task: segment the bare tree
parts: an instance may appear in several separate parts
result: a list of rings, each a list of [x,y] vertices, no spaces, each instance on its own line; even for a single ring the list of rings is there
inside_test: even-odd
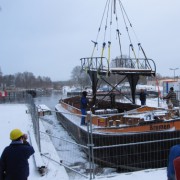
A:
[[[81,66],[77,66],[75,67],[74,68],[71,73],[71,80],[73,81],[74,85],[79,86],[81,86],[82,88],[86,88],[85,87],[90,85],[90,79],[88,74],[84,71],[83,72]]]

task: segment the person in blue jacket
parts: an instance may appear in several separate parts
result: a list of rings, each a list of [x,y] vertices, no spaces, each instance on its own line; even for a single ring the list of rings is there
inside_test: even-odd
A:
[[[178,157],[180,156],[180,145],[174,145],[176,146],[172,146],[170,150],[168,161],[167,174],[167,176],[168,180],[175,180],[175,174],[174,165],[173,161]]]
[[[27,135],[21,132],[21,130],[17,129],[13,129],[10,134],[10,138],[12,141],[10,145],[6,147],[2,153],[0,161],[0,175],[1,179],[8,180],[27,180],[27,179],[29,175],[29,167],[28,160],[33,153],[34,155],[34,149],[27,141]]]
[[[85,91],[83,91],[82,94],[82,96],[80,100],[80,106],[82,115],[81,120],[81,125],[86,125],[85,121],[85,117],[87,114],[87,109],[86,111],[89,102],[86,96],[87,96],[87,92]]]

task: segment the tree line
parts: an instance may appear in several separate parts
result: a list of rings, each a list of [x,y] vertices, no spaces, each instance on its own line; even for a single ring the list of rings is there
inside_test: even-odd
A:
[[[82,66],[78,66],[74,67],[71,73],[71,77],[69,80],[65,81],[60,81],[52,82],[50,77],[40,76],[35,77],[35,75],[31,72],[25,72],[21,73],[19,72],[13,75],[4,75],[4,77],[0,67],[0,80],[1,90],[2,88],[2,84],[6,89],[7,87],[14,88],[12,87],[21,88],[31,89],[36,88],[49,88],[60,89],[64,86],[75,86],[80,87],[83,89],[87,87],[91,87],[91,80],[87,72],[83,71],[81,67]],[[98,85],[99,87],[104,84],[107,84],[109,81],[109,84],[116,84],[121,81],[123,82],[127,82],[127,79],[124,79],[124,76],[120,76],[112,75],[111,76],[107,76],[103,77],[105,81],[101,81],[103,80],[101,79],[98,80]],[[140,78],[139,83],[146,84],[146,83],[149,78],[143,76],[141,77]],[[163,78],[158,74],[156,75],[160,78]]]
[[[37,77],[31,72],[25,72],[21,73],[19,72],[13,75],[4,75],[4,77],[0,67],[0,89],[17,88],[33,89],[38,88],[50,88],[59,89],[63,88],[61,87],[66,85],[71,86],[79,86],[86,87],[90,85],[90,81],[89,77],[86,73],[81,71],[81,67],[79,66],[75,66],[77,67],[74,67],[71,73],[71,77],[69,80],[65,81],[60,81],[52,82],[51,78],[49,77],[41,76],[37,76]]]
[[[23,88],[27,89],[38,88],[48,88],[52,87],[52,82],[50,78],[48,77],[43,77],[41,76],[35,77],[33,73],[29,72],[17,73],[14,75],[5,75],[3,76],[1,71],[0,76],[0,80],[1,88]]]

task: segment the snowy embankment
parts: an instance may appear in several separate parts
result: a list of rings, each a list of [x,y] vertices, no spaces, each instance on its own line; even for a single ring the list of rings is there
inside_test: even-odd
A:
[[[31,141],[32,145],[35,149],[35,155],[31,156],[29,160],[30,172],[29,179],[32,180],[41,179],[41,180],[45,179],[52,180],[50,179],[57,180],[61,179],[64,180],[68,180],[69,178],[64,167],[59,165],[59,164],[50,160],[51,159],[53,159],[60,163],[60,159],[48,135],[41,136],[41,153],[38,150],[33,131],[33,127],[30,114],[27,114],[27,106],[23,104],[1,104],[0,107],[0,118],[1,122],[0,141],[1,142],[0,149],[0,154],[2,154],[3,149],[11,143],[11,141],[9,138],[9,134],[12,129],[18,128],[20,129],[29,136],[29,141]],[[42,177],[38,171],[38,167],[42,167],[40,166],[46,166],[47,168],[47,173],[43,176]],[[41,131],[45,131],[41,123],[40,125],[40,129]],[[46,156],[41,156],[42,153],[44,155]]]

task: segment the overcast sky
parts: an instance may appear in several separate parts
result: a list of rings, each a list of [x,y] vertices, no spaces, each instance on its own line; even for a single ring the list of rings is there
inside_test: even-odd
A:
[[[91,56],[93,45],[92,40],[96,40],[96,38],[106,1],[107,0],[0,0],[0,65],[3,75],[12,74],[26,71],[31,72],[36,76],[49,76],[53,81],[60,80],[69,80],[72,70],[75,66],[80,65],[80,58]],[[168,68],[180,68],[180,0],[122,0],[124,7],[133,26],[133,28],[146,53],[147,57],[155,61],[157,68],[157,73],[165,75],[173,76],[173,72]],[[112,50],[111,58],[119,57],[119,52]],[[180,69],[176,71],[176,75],[180,75]],[[101,49],[101,41],[97,49]],[[118,24],[124,28],[125,24]],[[115,32],[110,35],[115,37]],[[118,16],[122,15],[120,11]],[[114,44],[112,42],[112,48]]]

